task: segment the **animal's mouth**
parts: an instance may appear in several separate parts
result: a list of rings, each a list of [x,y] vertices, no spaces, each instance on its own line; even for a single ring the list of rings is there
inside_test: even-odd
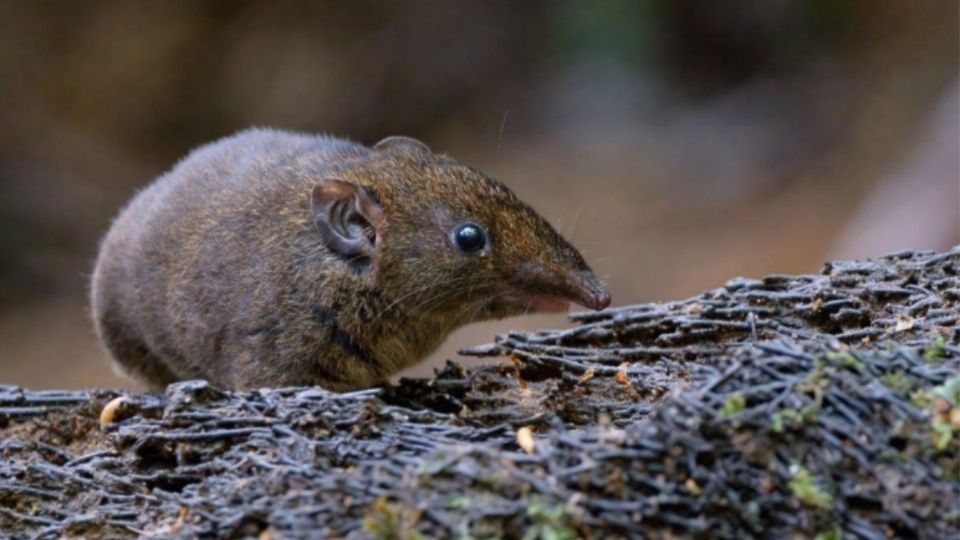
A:
[[[611,296],[590,271],[583,271],[564,276],[560,279],[543,280],[537,279],[528,282],[502,296],[502,301],[525,312],[558,313],[568,311],[571,303],[576,303],[592,309],[599,310],[608,307],[611,301]]]
[[[560,298],[553,296],[532,294],[520,292],[513,292],[502,297],[503,302],[528,313],[564,313],[568,311],[570,307],[570,301],[564,298]]]

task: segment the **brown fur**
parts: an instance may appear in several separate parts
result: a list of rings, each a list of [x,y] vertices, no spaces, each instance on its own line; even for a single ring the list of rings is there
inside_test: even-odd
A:
[[[454,329],[473,320],[498,318],[526,311],[522,298],[533,296],[567,298],[601,307],[610,301],[580,256],[549,224],[501,184],[410,139],[396,139],[373,148],[330,137],[252,129],[199,148],[141,192],[123,209],[103,241],[92,281],[92,311],[98,334],[122,370],[155,387],[188,378],[203,378],[230,388],[315,384],[339,391],[369,386],[424,358]],[[319,236],[310,211],[311,192],[316,183],[333,176],[366,188],[380,204],[384,215],[371,265],[362,268],[331,251]],[[451,245],[449,230],[467,219],[485,226],[491,247],[485,256],[466,256]]]

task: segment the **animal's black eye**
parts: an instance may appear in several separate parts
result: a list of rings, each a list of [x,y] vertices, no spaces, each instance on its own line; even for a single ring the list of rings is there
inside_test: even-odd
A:
[[[459,225],[454,231],[453,236],[454,243],[458,249],[465,253],[473,253],[483,250],[487,243],[487,237],[485,231],[478,225],[470,222]]]

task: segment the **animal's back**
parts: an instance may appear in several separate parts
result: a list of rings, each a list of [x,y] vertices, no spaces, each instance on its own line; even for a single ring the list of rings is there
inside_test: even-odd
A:
[[[263,304],[254,298],[271,297],[277,284],[265,276],[280,276],[291,254],[284,244],[292,237],[290,230],[305,227],[306,213],[297,210],[306,205],[310,179],[343,160],[366,153],[366,147],[335,138],[268,130],[249,130],[196,149],[173,168],[139,193],[117,217],[101,246],[92,281],[91,303],[97,332],[123,370],[139,379],[165,384],[179,379],[203,376],[199,369],[193,373],[171,372],[169,365],[189,366],[189,362],[168,362],[161,357],[194,358],[222,352],[218,350],[233,317],[253,316],[249,311]]]

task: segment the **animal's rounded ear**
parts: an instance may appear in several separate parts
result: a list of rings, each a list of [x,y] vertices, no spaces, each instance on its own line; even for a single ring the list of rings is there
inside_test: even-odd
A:
[[[328,248],[333,252],[360,264],[369,263],[374,255],[384,218],[382,209],[374,196],[366,189],[352,182],[340,179],[333,178],[323,180],[312,189],[311,208],[313,221]]]
[[[376,143],[373,148],[376,151],[386,152],[403,153],[418,155],[428,155],[432,154],[431,149],[424,143],[414,138],[403,136],[389,136]]]

